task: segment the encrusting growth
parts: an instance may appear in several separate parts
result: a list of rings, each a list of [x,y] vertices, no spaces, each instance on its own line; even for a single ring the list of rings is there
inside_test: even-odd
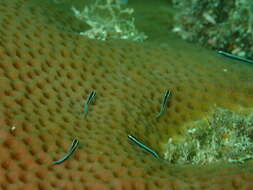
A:
[[[235,162],[242,163],[248,160],[253,158],[253,113],[247,116],[234,113],[228,110],[220,108],[216,108],[212,113],[210,118],[204,119],[196,122],[193,127],[187,130],[185,136],[175,142],[171,137],[168,141],[165,146],[164,157],[167,161],[177,164],[204,164],[222,161],[229,162]]]
[[[81,35],[87,36],[88,38],[93,39],[102,40],[102,41],[110,39],[124,39],[132,41],[143,41],[148,37],[143,33],[138,31],[135,26],[134,22],[135,20],[133,16],[134,9],[130,8],[122,8],[123,6],[121,2],[117,0],[96,0],[89,6],[87,6],[81,11],[72,6],[72,10],[76,18],[86,23],[91,27],[89,30],[78,33]]]

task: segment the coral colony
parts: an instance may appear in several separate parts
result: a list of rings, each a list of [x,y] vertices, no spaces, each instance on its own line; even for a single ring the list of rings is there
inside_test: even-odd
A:
[[[182,1],[180,0],[173,0],[173,5],[176,9],[175,14],[175,24],[173,31],[179,34],[185,40],[198,42],[205,46],[216,50],[220,50],[242,57],[253,59],[253,38],[252,34],[253,24],[253,2],[250,0],[219,1],[197,0]]]

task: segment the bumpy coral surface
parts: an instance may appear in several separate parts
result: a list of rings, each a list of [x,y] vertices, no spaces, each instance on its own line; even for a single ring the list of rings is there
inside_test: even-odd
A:
[[[157,159],[128,140],[127,135],[131,134],[139,138],[144,143],[162,155],[162,145],[171,137],[180,137],[181,133],[196,121],[208,115],[211,108],[214,104],[233,110],[242,110],[246,112],[253,106],[253,95],[252,65],[226,60],[220,56],[202,49],[176,44],[162,48],[154,46],[121,41],[113,42],[98,42],[90,40],[59,27],[59,23],[67,25],[70,18],[46,1],[41,4],[31,0],[0,0],[0,9],[0,108],[0,189],[6,190],[37,189],[41,190],[56,189],[118,190],[183,189],[253,189],[253,165],[251,161],[241,165],[217,163],[204,166],[181,166],[173,165]],[[80,145],[72,156],[61,164],[55,166],[52,162],[60,159],[68,150],[74,137],[80,141]],[[165,113],[159,118],[155,117],[159,110],[163,95],[167,88],[173,92]],[[87,116],[83,117],[84,105],[88,96],[94,90],[98,94],[90,105]],[[46,11],[54,13],[56,17],[52,19]]]

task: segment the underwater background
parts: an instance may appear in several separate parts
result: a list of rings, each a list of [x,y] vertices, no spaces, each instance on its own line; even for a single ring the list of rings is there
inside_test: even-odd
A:
[[[0,139],[0,189],[7,190],[36,189],[43,190],[54,189],[121,190],[224,189],[253,189],[253,87],[252,22],[253,4],[248,0],[235,0],[226,2],[199,0],[181,1],[173,0],[28,0],[0,0],[0,7]]]

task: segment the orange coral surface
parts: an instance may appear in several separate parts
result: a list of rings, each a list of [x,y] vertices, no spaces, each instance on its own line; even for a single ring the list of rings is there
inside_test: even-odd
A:
[[[31,0],[0,0],[0,7],[0,147],[0,190],[32,190],[67,189],[108,190],[203,189],[253,189],[253,163],[249,162],[241,165],[219,164],[204,166],[176,166],[157,159],[128,141],[127,134],[134,135],[158,152],[162,158],[162,145],[172,136],[178,136],[195,121],[207,116],[210,110],[215,104],[233,110],[245,110],[253,106],[253,65],[227,60],[211,52],[191,46],[169,45],[165,47],[158,47],[151,44],[136,44],[124,41],[100,42],[90,40],[64,29],[60,29],[57,18],[49,19],[45,10],[57,11],[49,3],[42,6]],[[68,150],[74,137],[80,141],[80,145],[75,153],[66,161],[58,165],[53,165],[53,161],[60,159]],[[169,89],[173,92],[166,112],[159,118],[154,117],[159,111],[164,92]],[[94,102],[89,105],[88,115],[84,117],[84,105],[88,96],[93,91],[98,92]],[[58,11],[59,20],[64,21],[62,12]]]

